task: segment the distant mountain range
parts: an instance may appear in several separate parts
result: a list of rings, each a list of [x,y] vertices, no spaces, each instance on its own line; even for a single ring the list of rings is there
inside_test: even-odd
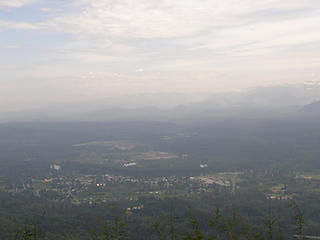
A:
[[[320,101],[317,101],[310,104],[306,105],[305,106],[301,108],[301,110],[307,112],[311,112],[320,113]]]
[[[0,113],[0,122],[47,121],[95,121],[142,120],[153,121],[192,120],[233,117],[245,117],[260,116],[267,117],[273,114],[281,114],[305,111],[316,111],[320,112],[320,102],[316,102],[320,97],[320,84],[312,84],[307,84],[266,87],[261,87],[239,92],[230,92],[215,94],[208,96],[196,96],[180,94],[151,94],[113,98],[99,99],[92,101],[83,102],[63,103],[37,109],[12,112]]]

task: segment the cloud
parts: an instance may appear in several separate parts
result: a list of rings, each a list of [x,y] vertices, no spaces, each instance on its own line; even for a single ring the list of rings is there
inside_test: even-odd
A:
[[[89,34],[107,36],[146,38],[166,38],[185,37],[203,33],[204,32],[215,28],[239,26],[246,23],[251,20],[249,15],[263,11],[289,11],[309,7],[320,6],[319,2],[312,0],[265,0],[261,1],[251,0],[174,0],[176,1],[166,0],[153,1],[147,0],[76,0],[75,4],[82,7],[82,12],[65,16],[55,19],[55,25],[61,30],[77,34]]]
[[[147,0],[75,0],[73,5],[82,11],[80,11],[52,19],[47,25],[59,31],[73,34],[81,38],[90,36],[95,39],[106,39],[114,42],[120,41],[119,45],[124,48],[136,48],[136,39],[142,39],[148,41],[154,41],[158,39],[165,39],[170,45],[173,40],[177,46],[185,46],[185,50],[195,51],[201,49],[210,49],[219,54],[230,56],[269,55],[299,44],[306,44],[313,41],[319,41],[320,17],[319,19],[320,2],[316,0],[265,0],[261,1],[251,0],[164,0],[155,1]],[[158,47],[155,46],[145,50],[150,52]],[[96,55],[101,55],[107,51],[98,51]],[[173,49],[172,54],[178,55],[177,51]],[[159,52],[164,56],[167,52]],[[303,10],[309,13],[303,15]]]
[[[1,29],[4,30],[39,30],[43,28],[43,24],[37,23],[20,22],[8,21],[4,20],[0,20],[0,31]]]
[[[1,0],[0,3],[0,9],[3,8],[19,8],[24,6],[27,5],[37,2],[39,0]]]
[[[9,49],[16,49],[20,47],[19,45],[12,44],[9,44],[5,45],[0,45],[0,48]]]
[[[196,50],[201,48],[214,50],[218,52],[230,55],[249,55],[256,54],[260,55],[267,54],[271,54],[275,51],[280,50],[289,49],[297,45],[308,44],[315,42],[320,42],[320,15],[314,15],[316,16],[285,20],[274,22],[260,22],[237,27],[224,29],[218,32],[213,36],[209,36],[199,41],[203,41],[197,46],[190,49],[191,50]]]
[[[296,35],[306,33],[311,37],[314,36],[318,39],[315,28],[319,28],[319,14],[307,18],[298,14],[290,19],[282,19],[275,21],[272,16],[273,12],[305,10],[312,11],[320,8],[320,2],[316,0],[265,0],[261,1],[251,0],[170,0],[161,0],[157,1],[147,0],[74,0],[73,5],[78,10],[66,13],[41,23],[16,22],[0,20],[0,29],[23,29],[36,30],[45,29],[74,34],[82,38],[103,39],[115,41],[122,39],[166,39],[170,40],[177,39],[187,39],[198,38],[197,46],[191,45],[187,49],[208,48],[214,49],[235,47],[247,51],[249,45],[255,50],[261,48],[279,46],[280,42],[292,44],[306,41],[306,37]],[[19,6],[35,1],[29,0],[4,0],[0,4],[5,5]],[[271,13],[268,19],[259,20],[257,16],[266,11]],[[127,43],[118,43],[123,46]],[[50,8],[42,8],[47,10]]]

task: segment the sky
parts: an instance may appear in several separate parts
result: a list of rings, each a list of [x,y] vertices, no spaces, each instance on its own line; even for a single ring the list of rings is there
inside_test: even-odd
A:
[[[215,92],[241,90],[257,86],[280,85],[320,80],[320,0],[314,0],[0,0],[0,110],[6,111],[30,108],[66,101],[75,101],[138,94],[174,93],[201,94]]]

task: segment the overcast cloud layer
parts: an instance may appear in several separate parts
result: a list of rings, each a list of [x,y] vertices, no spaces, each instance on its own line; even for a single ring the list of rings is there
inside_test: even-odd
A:
[[[294,83],[309,80],[319,80],[320,68],[320,1],[314,0],[142,0],[0,0],[0,106],[3,111],[36,106],[55,102],[79,100],[142,93],[173,92],[199,93],[241,89],[261,85]]]

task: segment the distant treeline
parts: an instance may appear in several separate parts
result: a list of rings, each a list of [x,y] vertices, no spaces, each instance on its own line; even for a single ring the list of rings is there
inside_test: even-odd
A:
[[[316,237],[304,236],[303,233],[305,222],[302,211],[293,199],[291,202],[292,218],[294,222],[295,230],[295,235],[289,236],[284,233],[281,218],[271,213],[267,215],[261,225],[251,225],[243,215],[239,214],[233,207],[231,210],[231,216],[225,217],[218,206],[217,206],[213,215],[207,224],[210,228],[203,231],[201,220],[196,218],[191,209],[188,209],[189,216],[188,221],[189,227],[184,229],[178,229],[173,210],[168,214],[161,216],[155,217],[149,222],[150,232],[145,232],[146,236],[141,237],[141,239],[176,240],[236,240],[240,239],[247,240],[267,240],[298,239],[303,239],[307,238],[317,239]],[[104,226],[102,231],[91,231],[89,240],[133,240],[128,231],[126,223],[118,213],[116,207],[112,207],[112,218],[108,220],[104,221]],[[23,228],[16,233],[14,240],[41,240],[39,230],[36,222],[25,224]],[[77,236],[61,236],[61,239],[78,239]]]

